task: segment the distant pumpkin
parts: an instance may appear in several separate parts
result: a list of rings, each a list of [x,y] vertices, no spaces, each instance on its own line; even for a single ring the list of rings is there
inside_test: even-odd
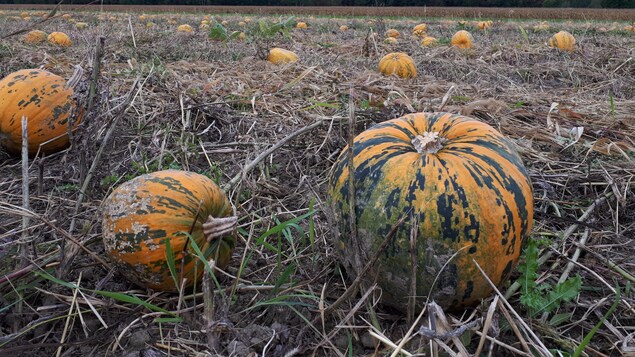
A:
[[[428,36],[425,36],[422,40],[420,44],[424,47],[430,47],[435,45],[439,42],[438,41],[435,37]]]
[[[296,28],[301,29],[307,29],[308,27],[308,25],[304,22],[299,22],[296,24]]]
[[[46,153],[53,153],[66,147],[69,141],[67,135],[69,130],[70,120],[69,115],[77,108],[73,98],[74,90],[69,87],[63,78],[47,71],[38,69],[24,69],[10,74],[0,81],[0,145],[4,146],[10,153],[19,153],[22,145],[22,133],[21,120],[24,115],[28,120],[28,148],[29,154],[35,154],[42,144],[42,151]],[[73,125],[73,129],[79,124],[81,116],[77,116]]]
[[[36,44],[41,43],[47,40],[47,35],[44,31],[38,30],[33,30],[29,32],[23,37],[24,42],[27,43],[32,44]]]
[[[389,37],[396,38],[401,36],[400,32],[398,30],[394,29],[390,29],[386,31],[386,36]]]
[[[187,24],[182,24],[177,27],[177,30],[178,32],[189,33],[193,32],[193,30],[191,26]]]
[[[88,27],[88,24],[84,22],[76,22],[75,25],[76,28],[79,29],[84,29]]]
[[[70,39],[68,35],[62,32],[53,32],[49,34],[47,38],[49,43],[65,47],[71,46],[72,45],[72,41]]]
[[[551,37],[548,42],[549,46],[553,48],[557,48],[564,51],[573,52],[575,48],[576,39],[573,35],[566,31],[560,31]]]
[[[269,53],[267,60],[274,64],[279,64],[290,63],[298,61],[298,55],[293,52],[285,49],[279,48],[272,48]]]
[[[387,44],[397,44],[398,42],[397,38],[392,37],[389,37],[385,38],[383,42]]]
[[[467,31],[465,30],[460,30],[455,33],[451,39],[451,46],[456,47],[462,49],[468,49],[473,48],[473,38],[471,34]]]
[[[416,25],[413,29],[412,34],[418,37],[423,37],[426,35],[427,31],[427,25],[424,23],[423,23]]]
[[[342,25],[339,27],[340,31],[348,31],[349,29],[349,27],[345,25]]]
[[[380,61],[378,66],[378,70],[383,74],[388,76],[392,75],[396,75],[401,78],[413,78],[417,76],[417,71],[413,59],[409,55],[402,53],[396,52],[398,53],[390,53],[384,56]]]

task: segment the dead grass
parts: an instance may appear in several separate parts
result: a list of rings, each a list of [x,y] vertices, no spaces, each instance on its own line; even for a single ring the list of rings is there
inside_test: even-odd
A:
[[[389,355],[398,344],[411,354],[477,352],[496,356],[545,354],[544,347],[572,352],[615,300],[616,282],[623,288],[621,301],[585,350],[588,355],[632,355],[635,315],[633,294],[635,215],[633,192],[635,132],[635,36],[619,29],[600,34],[596,22],[557,22],[546,32],[532,32],[530,22],[522,22],[528,37],[522,35],[516,22],[496,22],[490,32],[473,31],[477,49],[463,52],[443,45],[425,50],[407,36],[414,20],[305,18],[310,28],[275,40],[274,44],[297,52],[301,59],[297,64],[274,66],[257,58],[257,44],[251,41],[225,43],[208,40],[204,31],[177,35],[175,26],[185,22],[197,27],[202,15],[154,15],[143,22],[121,13],[112,21],[97,19],[95,13],[81,12],[72,16],[90,24],[87,30],[78,30],[60,17],[43,24],[42,31],[66,30],[76,44],[69,49],[24,45],[17,36],[0,42],[0,77],[21,68],[43,67],[69,79],[78,64],[89,74],[97,36],[106,36],[96,109],[86,115],[70,150],[33,161],[30,167],[30,211],[22,211],[21,161],[0,151],[0,352],[7,355],[43,356],[130,355],[212,355],[202,293],[169,294],[143,290],[124,280],[101,254],[100,201],[119,183],[143,173],[171,167],[205,173],[223,185],[239,177],[227,192],[240,215],[239,247],[214,294],[214,313],[219,355]],[[558,326],[540,318],[528,318],[515,291],[486,300],[479,307],[462,315],[444,312],[430,304],[423,319],[408,326],[403,315],[377,304],[378,292],[367,287],[322,319],[322,312],[342,295],[351,281],[339,269],[333,253],[333,231],[324,212],[326,174],[348,138],[348,104],[354,107],[356,134],[375,123],[415,111],[442,110],[475,116],[493,125],[513,140],[527,165],[534,187],[536,210],[534,237],[552,241],[542,252],[541,281],[558,281],[562,276],[580,274],[585,288],[574,302],[562,305],[558,312],[572,314]],[[411,80],[383,77],[375,69],[380,56],[396,49],[414,57],[420,76]],[[561,53],[545,46],[548,37],[562,28],[574,33],[580,46],[573,54]],[[369,27],[379,31],[396,27],[406,36],[393,46],[367,38]],[[445,44],[460,25],[437,20],[428,22],[430,34]],[[289,135],[322,121],[273,151],[243,175],[237,176],[260,154]],[[0,37],[26,24],[0,14]],[[128,294],[165,311],[103,295],[96,290]],[[308,213],[314,206],[313,227],[306,218],[288,227],[281,223]],[[86,289],[82,291],[43,278],[42,271]],[[26,242],[21,240],[21,216],[31,218]],[[244,15],[224,15],[233,31]],[[79,190],[91,174],[87,191],[78,206]],[[264,233],[275,227],[287,227],[267,237]],[[337,30],[342,23],[352,28],[347,33]],[[89,80],[79,86],[84,99]],[[24,247],[24,261],[17,256],[18,247]],[[155,28],[144,28],[145,21],[156,22]]]

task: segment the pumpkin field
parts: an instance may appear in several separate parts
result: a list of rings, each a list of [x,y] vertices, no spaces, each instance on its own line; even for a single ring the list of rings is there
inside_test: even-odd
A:
[[[635,23],[623,19],[633,9],[592,15],[544,18],[524,8],[523,17],[509,18],[513,10],[482,11],[479,16],[399,14],[343,16],[345,10],[278,14],[253,8],[231,11],[200,7],[196,12],[151,12],[146,9],[52,9],[0,7],[0,356],[635,356]]]

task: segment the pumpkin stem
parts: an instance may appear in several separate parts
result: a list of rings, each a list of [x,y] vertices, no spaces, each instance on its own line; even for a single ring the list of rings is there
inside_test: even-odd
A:
[[[418,153],[423,154],[431,153],[435,153],[439,151],[443,147],[443,143],[447,140],[444,138],[439,136],[439,132],[424,132],[423,135],[417,135],[411,142],[414,146]]]
[[[217,218],[210,215],[207,220],[202,226],[204,235],[207,241],[210,242],[215,239],[218,239],[235,234],[238,220],[237,216],[221,217]]]

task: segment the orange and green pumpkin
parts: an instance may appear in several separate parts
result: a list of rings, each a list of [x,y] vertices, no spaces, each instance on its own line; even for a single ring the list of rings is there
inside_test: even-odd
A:
[[[381,123],[359,134],[353,141],[353,173],[349,172],[349,157],[348,146],[343,150],[330,173],[328,187],[332,209],[339,232],[336,248],[345,265],[356,267],[355,260],[359,258],[363,265],[379,248],[392,228],[405,216],[405,221],[398,227],[368,278],[377,277],[384,303],[405,310],[410,292],[410,280],[414,270],[416,278],[416,300],[419,305],[429,297],[443,307],[453,309],[473,305],[491,294],[492,289],[472,260],[476,261],[495,284],[500,286],[512,273],[532,228],[533,203],[531,182],[521,160],[509,140],[489,125],[472,118],[448,113],[416,113]],[[354,218],[350,213],[349,177],[351,173],[354,187]],[[354,247],[350,230],[352,218],[355,222],[359,248]],[[416,240],[411,248],[410,239],[412,232],[416,232]],[[360,250],[365,256],[355,258]],[[413,268],[413,255],[417,263]],[[438,274],[438,281],[432,285]]]
[[[168,242],[173,255],[177,282],[183,277],[187,279],[185,286],[191,286],[195,280],[199,281],[204,271],[203,263],[198,259],[187,234],[191,231],[191,240],[195,241],[207,259],[214,259],[218,267],[223,268],[228,265],[236,241],[234,233],[237,219],[233,214],[232,206],[224,193],[212,180],[200,174],[176,170],[164,170],[137,177],[119,186],[104,200],[102,208],[102,227],[105,250],[122,274],[131,281],[141,286],[157,290],[168,291],[178,290],[168,264],[169,257]],[[184,256],[184,248],[189,252]],[[184,267],[181,274],[182,263]]]
[[[36,69],[25,69],[10,74],[0,81],[0,144],[12,153],[19,153],[22,145],[22,127],[21,120],[24,115],[28,120],[28,150],[30,154],[35,154],[40,147],[44,153],[53,153],[68,146],[68,131],[71,124],[69,114],[76,111],[76,105],[73,98],[74,91],[63,78],[47,71]],[[77,126],[81,117],[75,114],[73,129]]]

